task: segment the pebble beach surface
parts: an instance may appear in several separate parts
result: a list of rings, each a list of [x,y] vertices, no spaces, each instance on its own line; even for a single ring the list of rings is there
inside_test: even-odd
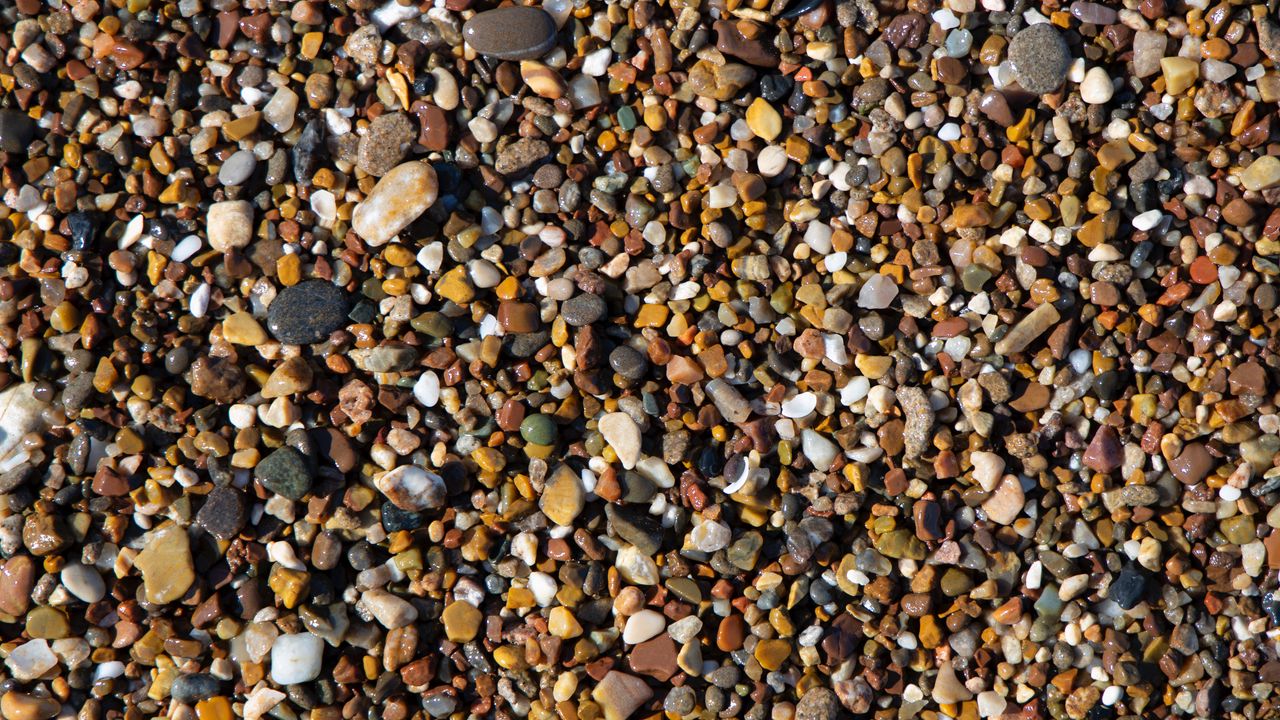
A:
[[[461,0],[12,0],[0,13],[0,720],[428,720],[686,720],[1269,718],[1280,716],[1280,314],[1280,141],[1272,127],[1280,95],[1280,30],[1273,4],[1203,0],[548,0],[532,6]]]

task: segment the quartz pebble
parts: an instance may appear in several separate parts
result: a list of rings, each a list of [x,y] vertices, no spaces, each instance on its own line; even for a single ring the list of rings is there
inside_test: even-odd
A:
[[[365,242],[374,247],[384,245],[413,222],[435,203],[438,191],[437,177],[433,168],[425,162],[409,161],[386,172],[365,198],[357,206],[352,214],[351,227]]]

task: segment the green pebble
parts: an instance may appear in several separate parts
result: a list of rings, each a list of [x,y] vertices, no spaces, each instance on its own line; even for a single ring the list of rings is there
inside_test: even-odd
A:
[[[555,443],[558,434],[555,422],[546,414],[535,414],[525,417],[520,426],[521,436],[529,443],[540,445],[551,445]]]
[[[625,131],[632,131],[637,125],[637,119],[634,110],[629,106],[624,106],[617,111],[617,120],[621,129]]]

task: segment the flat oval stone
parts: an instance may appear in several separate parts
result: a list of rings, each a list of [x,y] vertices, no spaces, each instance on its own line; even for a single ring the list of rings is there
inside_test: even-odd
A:
[[[321,280],[308,280],[285,289],[278,294],[268,309],[268,329],[278,341],[288,344],[309,344],[322,341],[331,333],[347,324],[349,309],[348,297],[345,291],[329,282]]]
[[[434,204],[438,195],[438,180],[434,169],[428,164],[417,161],[410,161],[397,166],[384,175],[365,198],[355,209],[352,216],[352,229],[371,246],[383,246]]]
[[[463,28],[464,40],[479,53],[506,60],[521,60],[538,58],[554,47],[556,39],[556,26],[553,18],[542,9],[529,7],[503,7],[479,13],[466,22]]]

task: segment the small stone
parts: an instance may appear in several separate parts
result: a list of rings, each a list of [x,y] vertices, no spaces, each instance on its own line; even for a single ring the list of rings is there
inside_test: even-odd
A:
[[[276,638],[271,646],[271,680],[281,686],[310,682],[319,677],[323,659],[324,641],[318,636],[306,632],[297,634],[283,635]]]
[[[207,236],[210,246],[215,250],[223,252],[247,246],[252,239],[254,230],[253,219],[253,207],[245,200],[232,200],[215,203],[210,206],[207,216]]]
[[[145,593],[148,602],[161,605],[177,601],[184,597],[195,580],[195,576],[189,540],[185,528],[169,523],[148,533],[144,549],[135,557],[134,566],[142,575]]]
[[[526,416],[521,422],[519,428],[521,437],[531,444],[545,446],[553,445],[556,441],[558,433],[555,423],[550,416],[539,413]]]
[[[384,590],[378,589],[372,589],[362,593],[359,603],[380,624],[384,627],[392,630],[408,626],[418,618],[418,611],[410,602]]]
[[[1214,460],[1202,443],[1190,443],[1185,446],[1180,454],[1169,463],[1171,473],[1179,480],[1186,485],[1193,485],[1198,483],[1206,477],[1214,467]]]
[[[436,172],[429,164],[417,161],[409,161],[386,172],[370,192],[356,207],[352,216],[351,228],[369,245],[376,247],[384,245],[436,203],[438,184]]]
[[[28,152],[35,130],[35,121],[27,114],[16,110],[6,109],[0,111],[0,151],[17,154]]]
[[[220,540],[232,540],[247,523],[247,508],[243,493],[229,487],[215,487],[207,496],[196,517],[196,525]]]
[[[782,130],[782,118],[769,102],[761,98],[756,98],[747,109],[745,116],[748,126],[755,135],[766,141],[772,141],[780,135]]]
[[[1014,34],[1009,43],[1008,56],[1016,80],[1026,91],[1039,95],[1047,94],[1056,90],[1066,78],[1072,60],[1070,48],[1059,30],[1047,22],[1028,26]]]
[[[7,458],[19,448],[23,438],[26,434],[41,432],[46,426],[43,412],[49,405],[35,396],[36,383],[18,383],[0,392],[0,460]]]
[[[348,322],[349,306],[346,292],[332,283],[322,280],[308,280],[282,290],[269,306],[267,324],[272,335],[282,343],[297,345],[316,343],[328,338],[331,333],[345,326]]]
[[[218,694],[221,683],[217,678],[208,673],[191,673],[181,675],[176,678],[170,688],[170,695],[175,701],[186,704],[194,704],[202,700],[208,699]]]
[[[311,387],[313,376],[313,372],[309,363],[301,356],[291,356],[274,369],[262,387],[261,392],[263,398],[272,399],[291,396],[305,391]]]
[[[1165,91],[1172,95],[1178,95],[1189,89],[1199,79],[1200,64],[1189,58],[1174,56],[1160,59],[1160,65],[1165,83]]]
[[[1025,500],[1025,496],[1019,480],[1013,474],[1005,477],[993,491],[988,499],[983,503],[982,508],[991,521],[1003,525],[1011,524],[1021,513]]]
[[[607,413],[600,419],[598,427],[605,440],[614,450],[623,467],[629,470],[634,468],[640,457],[642,438],[640,428],[630,416],[621,412]]]
[[[312,482],[312,473],[306,458],[295,448],[283,445],[258,463],[254,470],[254,478],[265,488],[271,492],[294,501],[300,500],[310,490]]]
[[[35,564],[31,557],[26,555],[17,555],[5,561],[0,567],[0,613],[13,616],[22,616],[30,606],[31,592],[35,582]]]
[[[1112,581],[1108,593],[1108,597],[1123,609],[1128,610],[1134,608],[1141,599],[1146,587],[1146,575],[1133,564],[1127,564]]]
[[[106,592],[106,587],[101,575],[92,567],[77,562],[73,562],[64,567],[60,574],[60,579],[64,587],[77,598],[87,603],[93,603],[103,598]]]
[[[967,701],[973,697],[971,692],[960,682],[949,660],[941,663],[933,683],[932,697],[934,701],[940,704],[955,704]]]
[[[444,627],[445,633],[450,641],[461,643],[470,642],[478,633],[484,614],[477,608],[466,601],[454,601],[447,606],[440,617]]]
[[[877,273],[872,275],[862,286],[859,290],[857,301],[858,307],[866,309],[883,309],[888,308],[899,293],[898,287],[889,276]]]
[[[584,633],[581,625],[568,608],[562,606],[558,606],[551,609],[548,618],[548,631],[557,638],[568,639],[579,637]]]
[[[1104,425],[1095,434],[1084,454],[1082,460],[1086,466],[1098,472],[1109,473],[1120,467],[1124,459],[1124,449],[1114,428]]]
[[[464,24],[462,32],[464,41],[479,53],[505,60],[522,60],[538,58],[551,50],[556,41],[556,22],[546,11],[538,8],[518,6],[510,6],[485,11],[476,14]]]
[[[500,174],[510,176],[519,175],[536,163],[547,158],[551,155],[550,146],[542,139],[523,137],[511,142],[500,146],[493,167]]]
[[[655,611],[644,609],[630,616],[625,623],[622,637],[624,642],[634,645],[647,641],[665,630],[666,624],[664,617]]]
[[[240,150],[234,153],[224,161],[223,165],[219,168],[218,179],[221,184],[228,187],[241,186],[251,178],[257,166],[257,160],[251,151]]]
[[[417,134],[416,128],[405,113],[400,112],[382,113],[370,122],[366,134],[360,138],[357,156],[357,167],[368,174],[377,177],[384,176],[396,167],[404,158]]]
[[[1030,312],[1011,329],[994,347],[995,352],[1000,355],[1008,355],[1021,352],[1061,318],[1057,310],[1051,303],[1043,303]]]
[[[592,691],[591,695],[604,713],[605,720],[626,720],[638,709],[652,698],[653,693],[643,679],[613,670],[608,672]]]
[[[1114,93],[1114,87],[1110,76],[1103,67],[1093,67],[1086,74],[1080,86],[1081,99],[1085,102],[1091,104],[1104,104],[1111,100]]]
[[[222,357],[204,356],[194,361],[189,368],[189,379],[191,390],[195,395],[225,404],[233,403],[242,398],[246,380],[244,372],[230,360]]]
[[[53,640],[67,637],[70,631],[70,624],[65,613],[58,609],[48,606],[40,606],[30,610],[25,619],[25,631],[28,637]]]
[[[0,715],[6,720],[48,720],[57,716],[61,708],[60,703],[50,698],[39,698],[13,689],[0,696]]]
[[[416,512],[443,507],[447,498],[447,490],[443,478],[436,474],[414,465],[402,465],[380,475],[374,485],[397,507],[403,510]]]
[[[545,485],[539,501],[539,507],[550,520],[560,526],[572,526],[573,522],[583,510],[585,506],[585,490],[579,477],[568,465],[560,464],[552,473]]]
[[[607,309],[605,302],[600,296],[592,293],[582,293],[571,298],[563,303],[561,307],[561,315],[566,323],[574,327],[582,327],[596,322],[605,316]]]
[[[970,455],[970,460],[973,465],[973,477],[985,491],[989,492],[993,490],[1002,478],[1006,464],[1005,459],[995,453],[984,451],[975,451]]]
[[[266,332],[251,314],[242,311],[233,314],[223,321],[222,331],[224,339],[234,344],[245,346],[257,346],[267,342],[269,338]]]

